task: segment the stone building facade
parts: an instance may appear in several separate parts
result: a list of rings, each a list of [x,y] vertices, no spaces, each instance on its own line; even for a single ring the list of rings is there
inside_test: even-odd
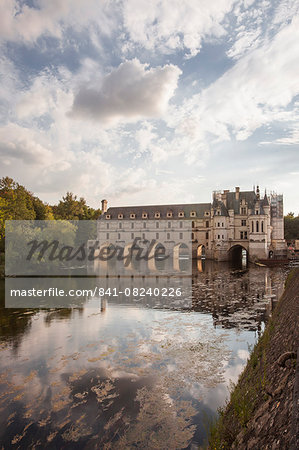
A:
[[[223,261],[230,260],[238,254],[246,254],[247,258],[251,260],[274,258],[285,258],[287,249],[284,237],[283,204],[283,197],[274,193],[261,195],[259,188],[248,191],[242,191],[237,186],[233,192],[227,190],[214,192],[212,202],[206,203],[122,207],[113,207],[107,208],[107,200],[102,200],[102,214],[98,220],[98,237],[101,242],[111,243],[126,247],[136,238],[145,239],[153,239],[165,246],[182,241],[189,242],[192,247],[192,254],[194,258],[205,258]]]

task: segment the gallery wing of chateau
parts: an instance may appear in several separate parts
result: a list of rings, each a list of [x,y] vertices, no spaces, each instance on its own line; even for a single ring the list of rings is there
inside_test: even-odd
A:
[[[126,246],[136,238],[145,239],[154,239],[162,244],[186,240],[186,233],[190,235],[190,245],[192,245],[192,254],[194,258],[203,256],[207,258],[222,261],[230,260],[234,253],[246,251],[249,259],[253,261],[270,258],[281,259],[285,258],[287,249],[284,237],[283,196],[275,193],[260,195],[259,187],[250,191],[242,191],[237,186],[233,192],[227,190],[213,192],[212,203],[202,203],[186,204],[114,207],[107,208],[107,200],[102,200],[102,214],[98,220],[98,238],[103,242]]]

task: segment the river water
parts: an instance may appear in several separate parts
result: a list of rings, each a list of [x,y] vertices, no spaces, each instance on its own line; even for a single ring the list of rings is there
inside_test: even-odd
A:
[[[231,385],[236,382],[256,341],[282,292],[287,268],[250,267],[246,273],[233,273],[229,264],[209,261],[194,262],[192,278],[192,298],[188,308],[181,305],[155,305],[136,299],[123,300],[90,298],[80,308],[43,310],[33,309],[4,309],[4,283],[1,279],[0,342],[0,443],[2,448],[85,448],[92,449],[159,448],[163,449],[198,448],[204,444],[209,424],[216,415],[218,407],[225,404]]]

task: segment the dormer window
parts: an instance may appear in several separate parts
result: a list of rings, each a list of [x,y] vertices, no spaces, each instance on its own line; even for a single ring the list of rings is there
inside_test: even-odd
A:
[[[106,219],[109,219],[107,220],[111,219],[111,215],[109,214],[107,214],[106,217]]]
[[[190,213],[190,217],[196,217],[196,212],[195,211],[191,211]]]
[[[121,214],[118,214],[118,219],[123,219],[123,214],[119,213]]]
[[[142,215],[142,219],[146,219],[148,216],[149,215],[145,212],[143,212]]]
[[[172,212],[170,211],[168,212],[167,213],[167,217],[169,218],[173,216]]]
[[[155,218],[160,218],[160,212],[156,212],[155,214]]]
[[[130,215],[130,219],[135,219],[136,218],[136,214],[135,213],[131,213]]]
[[[184,213],[185,212],[181,211],[178,213],[178,217],[184,217]]]
[[[207,211],[205,211],[204,215],[207,216],[209,216],[211,214]]]

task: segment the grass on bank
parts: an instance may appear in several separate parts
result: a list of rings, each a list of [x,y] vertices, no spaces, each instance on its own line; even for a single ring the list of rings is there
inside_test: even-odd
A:
[[[0,278],[4,278],[5,274],[5,256],[4,252],[0,252]]]
[[[267,391],[267,385],[269,381],[267,377],[269,370],[267,358],[269,343],[274,332],[280,315],[280,308],[276,307],[272,317],[269,321],[262,335],[254,347],[246,366],[239,379],[237,384],[231,386],[230,398],[224,407],[218,409],[219,416],[211,425],[209,431],[208,449],[223,450],[230,449],[237,436],[242,430],[246,430],[248,422],[254,415],[257,405],[261,403],[261,399],[266,400],[270,397]],[[296,269],[289,273],[285,283],[285,287],[289,286],[291,280],[296,272]]]

